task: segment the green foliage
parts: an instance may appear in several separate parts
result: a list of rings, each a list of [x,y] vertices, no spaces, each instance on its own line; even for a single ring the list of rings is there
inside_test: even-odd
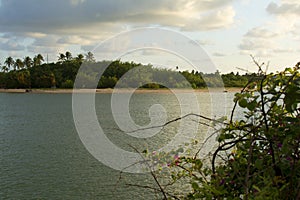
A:
[[[22,88],[30,88],[31,86],[30,74],[29,70],[23,70],[18,73],[16,73],[16,78],[18,82],[19,87]]]
[[[0,72],[0,88],[4,88],[6,83],[6,79],[5,81],[6,78],[6,74],[5,76],[4,72]]]
[[[110,76],[108,77],[102,76],[99,82],[98,87],[99,88],[114,88],[118,80],[115,76],[111,77]]]
[[[217,141],[217,146],[210,158],[210,164],[204,164],[204,160],[200,160],[197,156],[182,156],[172,162],[169,168],[170,172],[169,177],[173,180],[172,184],[184,177],[184,183],[180,182],[180,186],[188,184],[187,190],[183,190],[175,197],[186,199],[300,199],[300,193],[300,82],[299,63],[293,68],[287,68],[282,72],[274,74],[266,75],[260,71],[259,75],[260,79],[249,83],[247,88],[241,93],[236,94],[234,102],[244,110],[244,116],[236,120],[232,117],[228,120],[224,120],[224,126],[220,131]],[[169,195],[170,198],[175,195]]]
[[[65,88],[69,88],[69,89],[73,88],[74,82],[73,81],[68,79],[67,81],[66,79],[66,81],[62,83],[62,87]]]
[[[65,83],[72,81],[74,84],[79,69],[81,65],[88,65],[90,69],[80,75],[82,78],[82,82],[86,81],[86,83],[77,86],[82,88],[97,87],[92,83],[98,81],[97,88],[113,88],[126,73],[141,66],[143,69],[139,68],[140,72],[136,73],[133,73],[118,85],[122,87],[138,87],[155,89],[166,88],[160,83],[169,83],[168,87],[175,88],[189,88],[191,87],[195,89],[199,88],[214,87],[241,87],[251,78],[257,75],[240,75],[238,74],[234,75],[233,73],[222,75],[223,81],[220,78],[219,72],[209,74],[205,74],[193,70],[192,72],[185,71],[181,72],[165,69],[156,68],[151,65],[142,65],[138,63],[130,62],[121,62],[120,60],[112,61],[113,62],[107,61],[96,62],[93,54],[89,51],[85,56],[80,54],[73,58],[71,52],[67,52],[58,54],[58,63],[41,64],[44,60],[43,56],[39,54],[32,59],[28,56],[24,58],[24,62],[20,59],[15,60],[11,57],[8,57],[5,61],[2,70],[4,73],[1,78],[1,88],[24,88],[28,87],[37,88],[46,88],[50,87],[63,88],[69,88],[70,84]],[[22,77],[22,71],[24,68],[29,71],[29,75],[26,79],[30,78],[30,83],[20,83],[23,81],[13,76],[17,76]],[[152,83],[154,76],[158,83]],[[11,73],[12,67],[17,74]],[[147,84],[141,84],[141,79]],[[101,78],[98,74],[102,74]]]
[[[252,75],[247,75],[249,74],[244,75],[240,75],[237,73],[238,74],[230,73],[228,74],[226,74],[222,75],[222,78],[224,82],[226,88],[227,87],[244,87],[247,83],[249,79],[250,79]]]
[[[198,74],[190,73],[187,71],[185,71],[181,73],[187,80],[188,82],[192,84],[192,86],[194,89],[198,88],[202,88],[206,87],[206,84],[201,75],[197,73]]]

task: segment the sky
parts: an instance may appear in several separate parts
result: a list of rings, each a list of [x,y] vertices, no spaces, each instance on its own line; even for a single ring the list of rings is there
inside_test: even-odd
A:
[[[84,54],[94,49],[100,43],[118,34],[146,27],[156,27],[176,32],[196,41],[207,54],[218,70],[223,73],[232,72],[241,72],[240,68],[251,71],[257,70],[250,56],[253,55],[258,62],[268,64],[268,71],[278,71],[295,65],[300,59],[300,0],[294,0],[108,0],[0,0],[0,61],[2,65],[7,57],[22,58],[40,53],[51,62],[56,61],[59,53],[70,51],[75,56],[80,53]],[[123,56],[120,60],[131,60],[144,63],[175,64],[184,66],[179,59],[165,52],[161,53],[155,52],[143,51],[129,53]],[[104,54],[97,59],[111,60],[108,54],[109,48],[105,58]]]

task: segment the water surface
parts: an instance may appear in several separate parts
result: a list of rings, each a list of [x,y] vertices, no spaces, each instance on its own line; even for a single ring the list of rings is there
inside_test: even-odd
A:
[[[156,198],[150,190],[125,186],[126,182],[139,184],[152,183],[153,181],[149,174],[122,174],[123,179],[119,182],[120,172],[105,166],[90,155],[81,142],[75,128],[72,113],[72,94],[10,94],[0,93],[0,198],[5,199],[143,199],[152,199]],[[165,128],[163,133],[147,139],[140,139],[129,136],[118,130],[111,112],[110,94],[96,94],[96,109],[99,122],[109,139],[122,148],[129,151],[134,151],[128,144],[134,145],[140,150],[147,148],[153,150],[160,148],[172,138],[176,132],[179,123],[173,124]],[[133,119],[137,124],[144,125],[149,123],[148,109],[153,104],[158,103],[164,106],[168,114],[168,120],[181,116],[179,104],[175,97],[170,94],[135,94],[130,103],[130,112]],[[210,114],[210,98],[209,93],[199,93],[198,97],[202,114]],[[228,105],[216,105],[229,109],[232,105],[233,93],[219,94],[220,98],[228,98]]]

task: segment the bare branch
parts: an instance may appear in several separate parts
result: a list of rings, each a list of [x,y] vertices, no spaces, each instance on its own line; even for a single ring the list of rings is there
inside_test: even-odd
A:
[[[167,200],[167,195],[166,193],[159,182],[156,176],[148,162],[145,162],[150,170],[150,173],[153,178],[154,179],[156,183],[159,188],[160,191],[164,197],[165,200]],[[129,147],[130,145],[132,149],[133,148],[145,161],[146,159],[144,157],[136,148],[129,144]]]
[[[198,150],[194,156],[194,159],[197,157],[200,152],[204,147],[204,146],[208,141],[211,137],[212,137],[221,130],[217,130],[215,131],[211,134],[211,135],[206,138],[202,144],[202,145]]]
[[[157,188],[146,185],[131,184],[130,185],[129,183],[125,185],[129,186],[138,187],[140,188],[151,189],[158,192],[161,192],[159,188],[158,190]],[[171,197],[177,200],[180,200],[178,197],[170,193],[166,192],[164,193]],[[163,198],[166,199],[168,198]]]
[[[227,125],[229,124],[222,121],[209,118],[199,114],[189,113],[191,114],[187,114],[181,117],[176,118],[165,123],[161,125],[152,126],[150,127],[142,128],[127,132],[125,133],[132,133],[145,130],[153,129],[158,128],[162,128],[170,124],[178,121],[188,117],[193,116],[198,117],[204,119],[208,121],[214,122],[220,124]]]

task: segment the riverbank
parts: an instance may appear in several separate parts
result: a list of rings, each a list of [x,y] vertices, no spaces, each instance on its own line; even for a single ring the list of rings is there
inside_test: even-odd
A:
[[[69,94],[74,92],[77,93],[94,93],[96,90],[96,93],[107,93],[109,94],[114,92],[121,93],[127,93],[131,91],[130,89],[113,89],[110,88],[106,89],[75,89],[77,90],[69,89],[0,89],[0,93],[40,93],[61,94]],[[174,91],[181,93],[187,93],[194,92],[198,93],[205,92],[240,92],[242,88],[212,88],[210,89],[197,89],[193,90],[189,89],[174,89]],[[171,93],[171,90],[167,89],[138,89],[134,92],[137,93]]]

